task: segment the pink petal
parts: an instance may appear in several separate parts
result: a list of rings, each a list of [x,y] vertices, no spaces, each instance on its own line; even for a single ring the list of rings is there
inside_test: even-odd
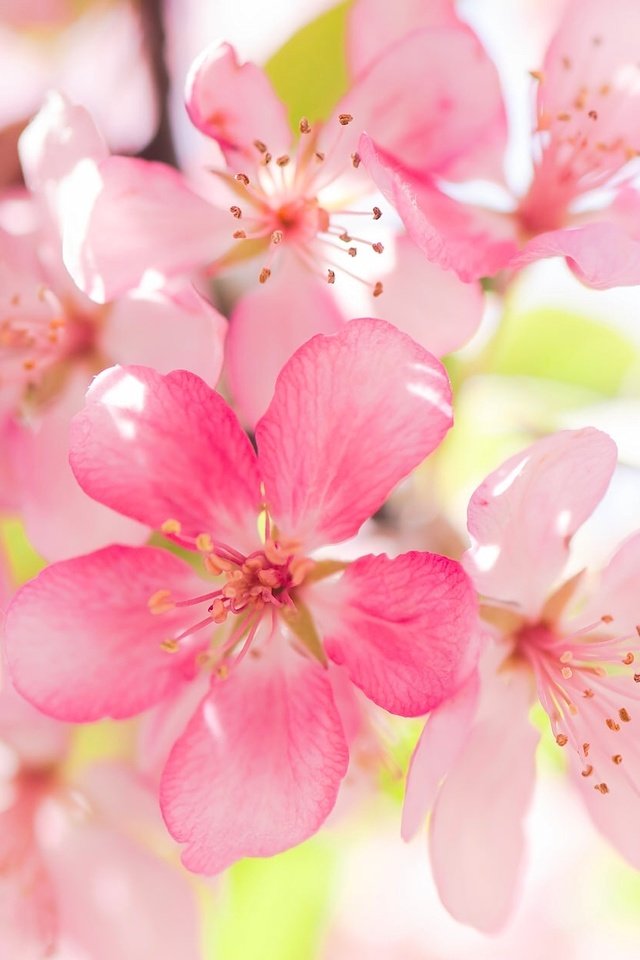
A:
[[[253,427],[266,410],[272,398],[277,377],[284,364],[299,347],[317,333],[334,333],[342,328],[344,321],[331,296],[324,285],[291,262],[286,268],[277,272],[266,285],[246,294],[240,298],[232,314],[226,349],[226,360],[229,383],[239,414],[244,421]]]
[[[81,160],[87,159],[99,162],[109,155],[104,141],[89,113],[81,106],[73,105],[62,93],[48,93],[43,106],[22,134],[19,142],[20,158],[26,186],[35,194],[49,190],[70,173]]]
[[[403,839],[409,841],[423,825],[429,812],[433,807],[441,781],[455,764],[465,744],[475,716],[478,698],[478,677],[475,672],[455,695],[431,713],[414,750],[407,775],[401,830]]]
[[[419,182],[399,168],[398,164],[377,147],[370,137],[363,133],[359,143],[358,151],[369,173],[382,193],[399,214],[409,235],[427,259],[446,269],[452,269],[465,283],[486,276],[492,276],[505,266],[517,252],[514,225],[503,215],[462,204],[446,196],[426,181]]]
[[[414,30],[426,27],[456,25],[457,21],[452,0],[430,0],[429,4],[421,0],[401,0],[392,6],[385,0],[356,0],[349,8],[347,23],[347,44],[348,62],[351,75],[355,76],[382,54],[385,48]]]
[[[331,811],[348,761],[347,749],[328,679],[318,664],[298,655],[286,654],[277,662],[271,650],[257,659],[248,657],[227,680],[215,684],[171,754],[162,783],[161,803],[166,822],[175,839],[186,845],[182,860],[189,869],[206,874],[217,873],[243,856],[269,856],[293,846],[315,833]]]
[[[163,275],[187,273],[197,266],[204,266],[221,256],[231,243],[230,214],[213,206],[192,191],[178,171],[163,164],[137,159],[113,156],[97,165],[87,162],[78,166],[65,184],[64,215],[64,257],[66,266],[77,285],[94,300],[101,302],[113,299],[140,284],[148,270]]]
[[[53,564],[19,590],[6,615],[6,656],[11,675],[19,692],[44,712],[60,719],[82,722],[109,716],[116,718],[131,716],[160,701],[187,671],[189,654],[168,654],[160,644],[175,631],[177,624],[186,626],[193,622],[193,614],[176,611],[154,616],[148,609],[149,598],[162,588],[190,597],[202,591],[202,582],[180,559],[161,549],[112,546],[92,554]]]
[[[139,960],[144,956],[160,960],[197,960],[201,957],[197,905],[194,891],[185,875],[137,842],[96,818],[88,818],[85,810],[68,810],[50,805],[41,816],[45,859],[55,888],[62,944],[73,954],[97,960]]]
[[[281,371],[271,405],[255,429],[268,503],[282,533],[307,545],[337,542],[355,534],[365,520],[379,508],[396,484],[437,446],[451,425],[450,390],[446,373],[440,363],[409,338],[385,322],[368,319],[351,320],[340,333],[333,336],[318,335],[298,350]]]
[[[477,631],[477,607],[473,587],[459,564],[447,558],[427,553],[411,552],[390,560],[387,556],[366,556],[351,564],[337,583],[321,582],[308,598],[322,631],[327,654],[336,664],[344,665],[351,679],[370,699],[390,712],[406,716],[421,715],[434,708],[454,693],[473,668],[478,654]]]
[[[200,131],[218,142],[228,163],[237,170],[248,162],[253,168],[262,157],[255,145],[256,140],[262,142],[275,157],[287,152],[292,138],[285,107],[277,97],[267,77],[259,67],[250,62],[239,64],[235,51],[229,43],[208,46],[194,62],[187,79],[186,94],[186,106],[191,120]]]
[[[110,308],[101,341],[105,354],[120,364],[141,364],[152,367],[162,374],[175,369],[186,369],[196,374],[213,386],[217,383],[221,370],[227,325],[225,318],[215,309],[189,284],[178,282],[154,291],[139,291],[115,301]]]
[[[62,762],[68,751],[72,729],[67,725],[51,719],[37,710],[17,693],[9,677],[5,675],[0,677],[0,744],[4,747],[9,748],[21,765],[37,768],[50,767]],[[7,608],[3,605],[3,611]]]
[[[141,544],[148,538],[148,528],[119,514],[88,497],[77,482],[69,464],[69,434],[72,417],[81,407],[90,377],[89,371],[78,369],[56,402],[45,409],[42,415],[16,429],[8,450],[20,483],[21,508],[29,538],[38,551],[49,560],[64,559],[99,548],[113,542]]]
[[[113,367],[96,378],[88,394],[85,409],[74,418],[71,429],[71,466],[81,486],[92,498],[157,529],[168,519],[179,520],[185,535],[194,536],[206,532],[237,547],[248,545],[254,550],[257,542],[257,519],[261,498],[256,456],[230,407],[198,377],[186,371],[176,371],[164,376],[147,367]]]
[[[439,175],[452,179],[470,175],[499,177],[506,138],[506,123],[497,71],[470,28],[460,24],[456,26],[416,30],[389,47],[357,78],[353,86],[338,104],[335,114],[348,113],[354,117],[353,132],[364,131],[404,168],[420,176]]]
[[[441,357],[465,344],[476,331],[482,318],[484,299],[480,285],[476,283],[463,283],[455,274],[425,260],[423,253],[409,237],[401,235],[396,242],[395,252],[396,260],[393,270],[384,276],[384,295],[379,298],[371,298],[371,316],[379,314],[436,356]]]
[[[571,537],[593,511],[605,492],[616,464],[617,447],[606,434],[592,428],[559,432],[543,438],[509,459],[486,479],[472,496],[468,511],[468,526],[472,539],[472,546],[463,561],[479,592],[489,598],[518,604],[523,614],[533,616],[537,614],[549,590],[562,570],[567,559]]]
[[[524,852],[523,820],[532,796],[535,779],[534,753],[539,736],[527,719],[533,691],[526,672],[510,671],[508,682],[496,680],[491,701],[485,715],[473,727],[463,751],[441,787],[431,819],[429,848],[434,878],[443,904],[456,919],[487,933],[496,933],[506,921],[517,900],[520,873]]]
[[[512,266],[518,268],[544,258],[559,256],[565,257],[574,274],[585,284],[596,289],[606,289],[617,286],[634,286],[640,284],[640,242],[627,234],[618,224],[600,220],[577,228],[557,230],[541,234],[529,241],[521,252],[512,262]]]
[[[640,533],[634,533],[618,549],[601,572],[584,605],[580,607],[579,618],[585,625],[599,620],[603,615],[613,617],[610,631],[620,636],[627,634],[630,638],[630,649],[637,648],[636,629],[640,621],[640,610],[638,604],[638,579],[640,568]],[[567,623],[567,633],[572,629]]]

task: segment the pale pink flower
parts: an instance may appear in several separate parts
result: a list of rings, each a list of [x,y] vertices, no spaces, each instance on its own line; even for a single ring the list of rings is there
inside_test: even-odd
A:
[[[106,305],[96,305],[74,285],[62,263],[61,239],[57,225],[58,169],[65,164],[106,155],[106,148],[84,109],[72,106],[59,95],[52,96],[20,140],[23,165],[31,195],[13,193],[0,202],[0,311],[0,424],[5,456],[0,492],[2,507],[22,510],[30,537],[38,549],[50,558],[61,558],[123,538],[141,542],[147,531],[90,500],[79,488],[70,470],[67,457],[69,419],[82,405],[83,396],[93,375],[114,361],[150,363],[162,371],[183,365],[215,384],[221,368],[226,321],[188,284],[183,282],[134,293]]]
[[[363,283],[376,303],[370,311],[404,328],[408,312],[404,307],[414,296],[431,305],[409,331],[431,351],[456,349],[474,332],[481,318],[482,298],[478,285],[464,286],[435,267],[424,267],[415,275],[415,257],[407,240],[396,245],[393,267],[375,187],[359,160],[357,147],[360,130],[366,129],[409,170],[423,169],[456,180],[473,169],[478,176],[492,168],[504,145],[505,124],[496,72],[470,29],[458,23],[434,29],[425,28],[394,44],[358,75],[326,123],[301,118],[294,137],[285,106],[276,96],[265,73],[252,62],[242,64],[229,44],[208,46],[192,66],[187,85],[187,110],[196,128],[213,142],[224,161],[211,171],[215,203],[196,194],[185,179],[167,166],[115,157],[73,177],[65,226],[65,261],[76,283],[98,301],[133,288],[150,268],[169,275],[206,265],[214,275],[251,261],[257,290],[241,301],[231,319],[229,380],[242,415],[254,423],[267,407],[277,371],[294,350],[315,333],[336,332],[345,315],[332,298],[345,283]],[[405,93],[424,84],[426,62],[434,76],[422,99]],[[243,366],[246,342],[260,343],[249,370]],[[381,295],[388,284],[401,292],[385,303]]]
[[[538,736],[527,716],[536,697],[547,712],[558,747],[567,756],[568,772],[598,827],[629,861],[640,868],[640,845],[633,825],[640,782],[640,770],[635,731],[639,716],[637,575],[640,563],[640,536],[636,534],[623,543],[603,571],[588,578],[585,571],[562,581],[572,536],[593,511],[606,491],[616,463],[616,446],[606,434],[591,428],[549,435],[507,461],[483,482],[471,499],[468,518],[472,546],[462,561],[481,596],[481,611],[491,641],[481,660],[479,681],[474,676],[458,696],[430,717],[416,749],[408,780],[403,826],[405,838],[411,836],[431,807],[430,853],[435,879],[444,904],[456,918],[490,932],[504,924],[517,898],[524,850],[523,819],[531,798],[535,774],[534,754]]]
[[[475,661],[476,609],[471,585],[459,564],[434,554],[411,552],[396,558],[368,555],[350,564],[313,559],[314,548],[352,537],[398,483],[438,444],[451,424],[450,389],[442,365],[409,338],[381,320],[351,321],[338,335],[317,336],[297,351],[280,373],[272,403],[256,429],[258,457],[227,403],[193,374],[180,371],[164,376],[142,367],[115,368],[97,377],[72,431],[71,465],[85,490],[105,504],[162,531],[181,546],[197,551],[213,580],[204,580],[166,549],[114,547],[51,566],[18,593],[7,618],[8,660],[19,689],[51,715],[77,721],[103,716],[126,717],[162,703],[171,724],[179,714],[186,728],[173,747],[161,784],[161,805],[171,833],[186,846],[183,862],[194,870],[213,874],[240,857],[273,854],[303,840],[318,829],[331,810],[347,766],[347,744],[327,665],[332,660],[373,701],[394,714],[420,715],[456,691]],[[189,714],[180,703],[197,699]]]
[[[639,10],[634,0],[615,0],[609,5],[596,0],[570,0],[547,50],[541,70],[532,72],[537,89],[532,182],[526,195],[518,198],[505,187],[504,205],[499,210],[460,202],[446,188],[447,176],[434,177],[431,169],[409,172],[387,155],[384,143],[377,144],[375,135],[363,135],[358,151],[380,189],[399,212],[411,237],[430,259],[468,279],[494,274],[503,267],[517,268],[544,257],[563,256],[579,279],[595,289],[640,283],[640,232],[627,207],[640,205],[633,183],[637,174],[640,139],[635,133],[640,122],[640,74],[634,28]]]

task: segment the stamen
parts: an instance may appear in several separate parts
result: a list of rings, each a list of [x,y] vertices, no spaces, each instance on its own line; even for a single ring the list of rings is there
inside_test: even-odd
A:
[[[299,130],[302,135],[311,133],[311,125],[306,117],[302,117],[299,122]]]
[[[165,652],[171,653],[175,653],[179,651],[180,647],[179,643],[174,639],[169,638],[161,641],[160,646]]]
[[[585,778],[590,776],[593,772],[593,765],[589,764],[581,771],[581,775]]]
[[[357,169],[360,165],[361,161],[361,158],[357,151],[351,154],[351,158],[353,167]]]
[[[372,211],[373,219],[377,221],[378,220],[382,217],[382,212],[380,208],[376,206],[374,206]]]
[[[177,520],[172,518],[168,519],[162,523],[160,529],[162,533],[167,534],[172,534],[176,535],[180,534],[182,528],[181,523]]]
[[[377,298],[378,297],[383,293],[383,284],[379,281],[375,283],[373,291],[373,296]]]
[[[634,655],[632,652],[628,652],[625,657],[622,658],[622,663],[626,665],[631,665],[634,661]]]
[[[250,183],[249,177],[243,173],[239,173],[235,175],[234,179],[239,182],[246,186],[248,186]]]
[[[620,725],[616,721],[611,718],[606,718],[605,722],[608,728],[614,732],[620,731]]]
[[[265,266],[261,271],[259,275],[259,282],[264,285],[271,275],[271,270]]]
[[[345,113],[341,113],[338,117],[339,123],[343,126],[347,125],[353,121],[353,115]]]
[[[602,782],[595,785],[594,784],[594,788],[599,792],[604,795],[609,793],[609,789],[607,783]]]
[[[261,154],[265,154],[267,151],[267,145],[263,141],[256,139],[254,141],[254,145]]]
[[[232,214],[236,219],[240,219],[242,216],[242,212],[240,207],[236,205],[232,205],[229,209]]]
[[[335,283],[335,271],[328,269],[327,274],[327,282],[331,285]],[[637,681],[640,682],[640,675],[637,675]]]
[[[276,164],[280,167],[284,167],[288,165],[290,161],[290,157],[287,155],[280,155],[276,160]]]
[[[556,742],[559,746],[564,747],[568,741],[568,737],[564,734],[560,733],[556,735]]]
[[[171,591],[167,589],[160,589],[151,596],[148,601],[148,606],[149,612],[155,615],[159,615],[174,609],[176,605],[171,598]]]
[[[624,708],[619,709],[618,713],[619,713],[620,720],[626,723],[630,722],[631,718],[626,708],[622,707]]]
[[[614,764],[619,765],[622,763],[623,758],[621,754],[615,754],[617,755],[613,755],[611,759]]]

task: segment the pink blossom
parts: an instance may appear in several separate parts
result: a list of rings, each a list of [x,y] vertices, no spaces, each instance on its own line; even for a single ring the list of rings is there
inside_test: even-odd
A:
[[[315,547],[351,538],[401,479],[438,445],[451,423],[449,382],[441,364],[406,336],[380,320],[350,321],[338,335],[315,337],[296,352],[280,373],[271,405],[256,427],[258,457],[227,403],[193,374],[181,370],[165,376],[143,367],[114,368],[98,376],[72,429],[71,463],[83,488],[100,502],[158,530],[199,555],[208,580],[165,549],[116,547],[53,565],[20,591],[7,616],[7,655],[18,689],[52,716],[78,721],[104,716],[127,717],[165,702],[171,723],[183,716],[183,725],[160,784],[163,813],[174,838],[185,844],[184,862],[193,870],[214,874],[241,856],[269,855],[293,845],[316,831],[330,812],[347,765],[347,744],[327,665],[331,660],[374,702],[393,713],[419,716],[455,692],[475,662],[475,602],[468,578],[458,563],[433,554],[411,552],[396,558],[368,555],[350,564],[314,559]],[[188,713],[179,703],[195,694],[201,699]]]
[[[386,306],[381,296],[387,284],[403,287],[415,269],[405,267],[408,241],[394,246],[374,185],[360,162],[357,146],[360,132],[365,128],[410,170],[423,169],[454,179],[471,168],[480,175],[503,148],[505,125],[496,72],[468,27],[451,23],[436,30],[422,29],[393,45],[359,74],[326,123],[301,118],[294,137],[284,105],[276,96],[265,73],[253,63],[240,63],[230,44],[209,46],[195,61],[187,81],[187,109],[194,126],[212,142],[223,162],[207,178],[207,200],[172,169],[140,160],[112,158],[70,179],[69,209],[65,218],[65,263],[78,285],[94,299],[103,300],[133,288],[150,268],[168,276],[206,265],[213,276],[251,262],[258,290],[241,301],[231,323],[229,378],[242,414],[255,423],[268,404],[277,371],[296,348],[316,332],[332,332],[345,317],[331,297],[349,284],[364,287],[375,304],[369,311],[401,326],[406,312],[393,297]],[[477,284],[468,289],[434,267],[423,280],[409,281],[404,300],[409,299],[416,283],[433,291],[435,306],[421,316],[419,341],[432,351],[456,349],[472,334],[481,319],[482,299]],[[269,361],[248,374],[233,359],[257,333]],[[429,62],[436,78],[425,90],[425,100],[406,95],[406,90],[423,84],[424,62]],[[290,323],[283,319],[291,295],[307,306]],[[467,71],[455,68],[456,58],[466,58]],[[438,317],[441,304],[446,322]]]
[[[534,753],[538,735],[529,723],[528,712],[536,697],[546,712],[558,747],[567,757],[569,774],[599,828],[634,866],[640,866],[640,846],[631,825],[640,779],[634,732],[640,698],[638,656],[636,581],[640,552],[640,535],[626,540],[601,572],[588,576],[586,571],[562,580],[572,536],[593,511],[606,490],[616,463],[616,446],[607,435],[589,428],[549,435],[508,460],[485,480],[470,500],[468,519],[472,545],[462,561],[481,596],[481,612],[490,642],[481,660],[480,674],[429,719],[415,752],[408,780],[403,832],[408,839],[431,807],[430,853],[436,882],[444,904],[456,918],[490,932],[502,926],[517,898],[524,851],[523,819],[532,795],[535,774]]]
[[[640,117],[640,79],[633,28],[638,9],[633,0],[617,0],[606,6],[597,0],[570,0],[547,50],[541,69],[532,73],[537,89],[535,131],[532,146],[534,173],[526,196],[516,196],[504,185],[504,205],[498,210],[456,201],[445,183],[447,176],[434,177],[432,170],[408,171],[387,154],[384,143],[377,144],[375,135],[363,135],[358,151],[379,188],[399,212],[413,240],[431,260],[457,272],[465,280],[493,274],[503,267],[518,268],[544,257],[563,256],[580,280],[597,289],[640,282],[640,234],[617,198],[626,193],[637,206],[637,196],[631,184],[636,174],[640,141],[633,139]]]
[[[106,148],[86,112],[54,94],[24,134],[20,144],[26,181],[32,194],[13,193],[0,204],[1,295],[2,311],[0,342],[0,427],[5,447],[6,471],[0,490],[4,507],[22,509],[32,542],[48,557],[60,558],[122,538],[141,542],[147,531],[86,498],[76,483],[67,462],[68,429],[71,416],[79,409],[92,376],[112,361],[149,363],[164,371],[181,364],[216,382],[221,366],[226,321],[184,281],[139,291],[105,305],[96,305],[74,285],[63,265],[57,216],[60,199],[57,176],[60,167],[106,155]],[[56,116],[55,135],[50,128],[50,116]]]

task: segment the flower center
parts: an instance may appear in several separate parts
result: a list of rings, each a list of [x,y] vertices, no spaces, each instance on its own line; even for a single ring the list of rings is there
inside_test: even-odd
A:
[[[350,124],[353,118],[347,114],[340,114],[338,133],[326,149],[320,149],[321,125],[313,128],[304,117],[300,122],[300,140],[293,155],[285,154],[274,158],[264,141],[255,140],[256,166],[251,179],[246,173],[218,173],[241,198],[242,206],[235,204],[230,207],[231,214],[239,223],[232,235],[235,240],[244,241],[245,249],[239,251],[240,257],[262,255],[264,259],[258,278],[262,284],[269,279],[276,256],[285,245],[292,249],[307,268],[330,284],[335,283],[337,274],[344,274],[371,287],[374,297],[383,293],[382,282],[372,281],[347,268],[345,259],[353,260],[366,247],[379,256],[385,249],[377,238],[359,235],[367,232],[350,224],[379,220],[382,214],[379,206],[364,210],[347,208],[340,198],[339,179],[350,179],[341,196],[352,196],[354,192],[353,171],[361,166],[358,153],[352,153],[341,162],[339,158],[340,130]],[[236,252],[223,260],[237,259]],[[356,192],[363,193],[362,185]]]

